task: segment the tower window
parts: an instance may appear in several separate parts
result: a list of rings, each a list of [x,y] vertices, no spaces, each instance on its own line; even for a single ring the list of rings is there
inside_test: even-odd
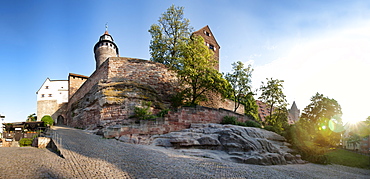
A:
[[[49,86],[45,86],[45,89],[49,89]]]
[[[45,96],[45,94],[42,94],[41,97],[44,98]]]
[[[52,97],[52,94],[49,94],[48,97]]]
[[[214,46],[210,44],[209,45],[209,49],[214,50]]]

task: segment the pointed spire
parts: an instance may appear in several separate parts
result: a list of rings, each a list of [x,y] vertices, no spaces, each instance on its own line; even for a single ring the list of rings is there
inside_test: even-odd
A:
[[[106,23],[105,26],[105,33],[103,34],[109,34],[108,31],[108,23]]]

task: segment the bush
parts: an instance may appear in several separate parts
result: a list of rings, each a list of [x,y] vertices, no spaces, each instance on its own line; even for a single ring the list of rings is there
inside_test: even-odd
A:
[[[237,122],[236,117],[232,116],[224,116],[223,121],[222,119],[221,124],[228,124],[237,125]]]
[[[19,141],[19,145],[22,147],[27,146],[31,146],[33,141],[32,139],[28,138],[23,138]]]
[[[245,121],[245,126],[250,127],[254,127],[261,128],[261,125],[258,123],[254,121]]]
[[[41,121],[45,122],[44,123],[44,126],[49,126],[47,125],[52,126],[54,122],[54,121],[51,116],[47,115],[46,115],[42,117]]]
[[[153,116],[150,110],[151,104],[153,104],[149,101],[150,102],[143,102],[142,105],[144,107],[135,107],[134,111],[135,115],[132,117],[136,117],[141,120],[152,119],[157,117],[155,116]]]
[[[264,128],[266,130],[270,131],[275,132],[275,131],[274,127],[269,125],[265,125]]]
[[[159,117],[163,117],[169,113],[167,112],[171,111],[169,109],[165,109],[161,111],[156,115]]]

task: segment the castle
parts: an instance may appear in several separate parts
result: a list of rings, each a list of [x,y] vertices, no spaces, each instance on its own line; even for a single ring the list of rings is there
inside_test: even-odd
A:
[[[95,44],[94,49],[96,68],[90,77],[69,73],[68,80],[51,80],[47,78],[41,87],[37,92],[37,115],[40,119],[45,115],[50,115],[54,119],[55,123],[84,128],[91,126],[109,126],[126,120],[134,114],[135,107],[140,107],[143,101],[152,101],[151,110],[155,113],[171,107],[171,98],[179,89],[176,75],[163,64],[146,60],[123,57],[119,57],[119,50],[112,37],[106,30],[104,34],[100,36],[99,41]],[[206,26],[192,34],[201,35],[205,40],[205,45],[215,52],[215,59],[219,61],[219,53],[220,47],[209,27]],[[229,100],[222,100],[216,95],[211,98],[208,102],[201,105],[213,108],[221,108],[229,110],[233,110],[234,103]],[[237,112],[243,113],[244,109],[242,106]]]

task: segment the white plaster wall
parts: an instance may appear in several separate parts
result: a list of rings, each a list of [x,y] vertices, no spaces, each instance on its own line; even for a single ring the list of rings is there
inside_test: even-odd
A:
[[[62,104],[60,103],[68,102],[68,81],[66,80],[50,80],[48,77],[37,93],[37,101],[48,100],[56,100],[57,102],[57,104]]]

